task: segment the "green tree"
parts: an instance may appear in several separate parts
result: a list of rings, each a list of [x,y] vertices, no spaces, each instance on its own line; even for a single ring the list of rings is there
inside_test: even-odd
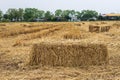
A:
[[[78,11],[75,12],[75,13],[78,19],[79,18],[80,20],[81,16],[81,13]]]
[[[17,12],[17,15],[18,21],[22,21],[23,19],[24,13],[24,9],[20,8],[19,8]]]
[[[96,11],[92,10],[82,10],[80,16],[82,21],[83,20],[89,20],[91,18],[97,18],[98,17],[98,13]]]
[[[76,11],[75,13],[75,10],[70,10],[70,14],[73,15],[75,15]]]
[[[60,17],[62,16],[62,11],[63,10],[59,9],[55,11],[55,16]]]
[[[70,10],[69,16],[72,21],[74,19],[72,18],[76,16],[76,11],[74,10]]]
[[[34,15],[35,18],[39,18],[39,19],[44,17],[45,12],[42,10],[36,10],[36,13]]]
[[[34,21],[35,19],[44,17],[44,11],[36,9],[37,8],[26,8],[24,12],[24,17],[25,21]]]
[[[45,19],[48,21],[50,21],[54,16],[50,11],[46,11],[45,15]]]
[[[34,8],[26,8],[24,14],[24,20],[27,21],[33,21],[34,18],[36,13],[34,13],[38,10]]]
[[[13,8],[11,8],[7,10],[6,14],[8,15],[10,20],[13,21],[17,21],[18,17],[18,10]]]
[[[69,18],[70,20],[69,13],[70,15],[70,10],[64,10],[62,14],[62,16],[64,19],[64,21],[68,21]]]
[[[0,11],[0,21],[1,19],[3,14],[1,10]]]

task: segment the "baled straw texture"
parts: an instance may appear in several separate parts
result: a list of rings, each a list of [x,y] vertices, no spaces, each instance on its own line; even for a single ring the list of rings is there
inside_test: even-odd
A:
[[[110,30],[110,26],[106,25],[89,25],[89,32],[98,32],[96,33],[101,32],[108,32]]]
[[[86,43],[88,44],[81,43],[83,44],[74,42],[70,43],[65,42],[63,43],[58,42],[56,43],[43,42],[39,44],[34,44],[32,48],[32,50],[30,56],[29,65],[33,65],[50,66],[57,66],[72,67],[83,66],[98,65],[107,64],[108,62],[108,56],[107,47],[105,45],[101,44],[92,44]]]

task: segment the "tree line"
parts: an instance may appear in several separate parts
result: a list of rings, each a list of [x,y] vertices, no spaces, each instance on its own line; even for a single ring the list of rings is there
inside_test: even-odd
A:
[[[24,8],[26,9],[21,8],[17,9],[15,8],[12,8],[8,9],[4,14],[0,9],[0,21],[3,22],[23,22],[21,21],[27,22],[42,21],[80,21],[78,20],[82,21],[91,20],[95,20],[99,19],[100,16],[97,11],[93,10],[84,10],[80,11],[70,10],[63,10],[59,9],[54,12],[54,13],[49,11],[45,11],[34,8]]]

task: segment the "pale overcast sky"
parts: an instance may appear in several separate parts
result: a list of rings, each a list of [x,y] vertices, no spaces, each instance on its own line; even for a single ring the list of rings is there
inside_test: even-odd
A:
[[[120,0],[1,0],[0,3],[0,10],[4,11],[4,12],[9,8],[30,8],[28,7],[33,8],[37,8],[41,10],[46,10],[44,11],[48,10],[52,11],[52,12],[56,10],[56,9],[60,9],[64,10],[69,9],[73,9],[79,11],[83,10],[84,9],[96,10],[97,11],[101,13],[120,13]]]

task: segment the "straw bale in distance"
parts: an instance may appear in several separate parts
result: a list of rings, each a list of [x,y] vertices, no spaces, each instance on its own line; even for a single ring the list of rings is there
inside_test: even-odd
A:
[[[105,21],[101,22],[101,24],[107,24],[107,22],[103,22]]]
[[[6,26],[6,24],[1,24],[0,22],[0,26]]]
[[[120,23],[117,22],[112,25],[115,26],[118,30],[120,27]]]
[[[73,25],[77,26],[81,26],[80,22],[79,24],[77,23]]]
[[[108,32],[110,28],[110,26],[104,25],[89,25],[89,32],[98,32],[96,33],[101,32]]]
[[[80,33],[67,33],[63,35],[63,38],[66,39],[83,39],[88,38],[89,35],[88,34],[82,33],[78,32]]]
[[[70,43],[67,42],[63,43],[46,43],[45,42],[38,44],[34,44],[32,48],[29,61],[29,65],[33,65],[50,66],[56,66],[73,67],[85,66],[96,65],[100,65],[107,64],[108,62],[108,56],[107,47],[105,45],[101,44],[88,44],[90,43],[86,44],[82,43],[82,44],[74,42]]]
[[[66,34],[62,37],[65,39],[81,39],[82,38],[80,34],[72,34],[68,33],[70,34]]]

